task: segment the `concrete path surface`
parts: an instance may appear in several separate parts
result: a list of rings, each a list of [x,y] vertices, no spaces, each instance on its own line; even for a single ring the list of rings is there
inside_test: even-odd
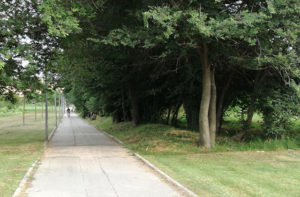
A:
[[[125,149],[74,114],[69,118],[65,117],[56,132],[33,178],[33,180],[25,192],[25,196],[34,197],[145,197],[149,196],[154,197],[182,196],[173,187],[166,183],[160,178],[149,168],[133,156]]]

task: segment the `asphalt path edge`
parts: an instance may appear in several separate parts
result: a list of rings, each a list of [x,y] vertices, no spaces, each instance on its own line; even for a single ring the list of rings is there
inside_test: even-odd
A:
[[[188,196],[195,197],[199,197],[199,196],[189,189],[178,182],[162,171],[157,167],[146,159],[137,153],[134,152],[133,155],[140,160],[145,164],[152,169],[157,173],[167,180],[169,182],[179,189],[180,190],[187,194]],[[88,124],[94,127],[94,128],[103,133],[107,136],[109,137],[116,142],[124,146],[126,146],[121,140],[114,136],[110,134],[105,131],[101,130],[100,130],[95,126],[90,124],[90,123]]]
[[[178,182],[162,171],[146,159],[137,153],[134,153],[134,157],[135,156],[143,162],[148,166],[165,178],[166,180],[170,182],[181,190],[185,192],[188,196],[194,197],[198,197],[199,196],[192,191],[187,188]]]
[[[18,187],[13,194],[12,197],[16,197],[20,196],[20,195],[23,191],[23,190],[25,187],[27,182],[33,171],[39,160],[40,159],[38,159],[34,161],[31,166],[27,171],[23,178],[19,184]]]
[[[33,171],[37,165],[38,163],[38,161],[40,161],[42,156],[39,157],[39,158],[35,160],[25,174],[23,178],[20,182],[17,188],[14,192],[12,196],[13,197],[19,197],[22,193],[23,191],[26,187],[26,185],[29,179],[32,175]],[[47,142],[44,142],[44,147],[45,149],[51,140],[52,140],[53,136],[59,125],[57,127],[53,128],[49,136],[49,138]]]

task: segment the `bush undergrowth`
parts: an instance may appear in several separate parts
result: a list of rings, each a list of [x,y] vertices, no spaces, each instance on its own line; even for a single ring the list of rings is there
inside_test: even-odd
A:
[[[110,117],[97,117],[99,118],[95,121],[90,122],[95,125],[100,129],[105,131],[121,139],[131,150],[143,153],[144,154],[162,154],[166,153],[181,154],[190,154],[202,152],[216,152],[239,151],[249,151],[253,150],[266,151],[284,150],[291,149],[298,149],[300,146],[300,135],[294,135],[294,137],[285,137],[281,139],[266,140],[262,140],[258,138],[243,142],[235,142],[230,137],[224,136],[217,138],[216,146],[210,150],[206,150],[198,147],[197,144],[199,137],[197,132],[190,131],[176,128],[167,125],[159,124],[144,124],[137,127],[134,127],[131,122],[122,122],[114,125]]]

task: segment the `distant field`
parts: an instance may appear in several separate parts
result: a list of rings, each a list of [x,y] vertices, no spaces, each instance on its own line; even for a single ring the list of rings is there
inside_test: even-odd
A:
[[[5,105],[1,106],[0,104],[0,117],[11,116],[21,114],[23,109],[23,105],[22,104],[19,104],[15,105]],[[26,105],[25,109],[26,113],[34,113],[35,111],[35,104],[26,104]],[[39,113],[42,117],[42,112],[44,112],[44,103],[37,103],[36,105],[36,109],[37,113]],[[48,107],[49,113],[52,112],[54,112],[54,107],[53,105],[49,105]],[[58,108],[57,109],[58,111]]]
[[[0,117],[0,197],[10,197],[13,193],[29,167],[43,152],[44,134],[44,120],[40,114],[35,121],[34,113],[33,113],[27,113],[25,117],[25,127],[22,123],[22,118],[21,114],[4,117]],[[49,112],[49,133],[54,126],[54,114]]]
[[[217,196],[224,197],[228,196],[232,197],[237,196],[261,196],[296,197],[300,196],[300,154],[300,142],[297,138],[280,140],[243,142],[239,143],[231,141],[230,138],[219,138],[216,147],[209,151],[197,147],[198,134],[199,133],[175,128],[165,125],[155,124],[149,124],[133,127],[131,123],[112,124],[111,118],[104,117],[94,121],[89,122],[117,137],[123,141],[130,150],[140,153],[142,155],[172,177],[201,196]],[[293,133],[300,129],[298,124],[295,124]]]

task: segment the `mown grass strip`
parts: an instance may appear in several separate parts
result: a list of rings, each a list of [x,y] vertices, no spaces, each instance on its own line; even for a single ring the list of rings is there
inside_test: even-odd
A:
[[[165,125],[150,124],[134,127],[129,123],[112,124],[111,118],[101,118],[96,121],[90,122],[99,128],[122,140],[128,148],[140,154],[156,166],[200,196],[299,196],[300,192],[300,173],[300,154],[299,147],[295,144],[294,150],[287,150],[286,142],[276,141],[273,143],[260,141],[254,142],[250,145],[246,143],[237,143],[228,141],[226,144],[219,143],[215,149],[208,151],[197,147],[196,143],[198,138],[198,134],[190,131],[176,129]],[[262,145],[268,143],[269,147]]]
[[[26,114],[26,121],[24,127],[22,123],[22,119],[21,115],[15,116],[4,117],[0,118],[0,197],[10,197],[18,186],[19,183],[22,179],[27,170],[38,157],[40,157],[43,152],[44,136],[44,120],[40,115],[35,122],[34,113],[29,113],[31,114]],[[54,127],[54,115],[49,113],[49,131]]]

